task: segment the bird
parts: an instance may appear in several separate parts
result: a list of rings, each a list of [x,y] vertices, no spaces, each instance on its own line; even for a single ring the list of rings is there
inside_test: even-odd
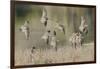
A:
[[[34,45],[31,49],[31,53],[34,53],[36,48]]]
[[[63,25],[60,24],[59,23],[57,28],[62,32],[65,34],[65,29]]]
[[[51,37],[50,46],[54,47],[52,48],[55,49],[57,52],[57,40],[56,35],[56,31],[53,31],[53,35]]]
[[[73,33],[70,38],[69,40],[72,45],[72,46],[76,48],[78,45],[78,47],[82,46],[83,37],[81,33],[79,32],[75,32],[77,33]]]
[[[24,24],[18,29],[22,32],[23,32],[27,40],[29,39],[30,31],[29,25],[29,21],[27,19]]]
[[[44,23],[45,28],[47,25],[48,17],[47,16],[47,12],[45,8],[41,8],[43,9],[41,20],[40,20],[43,25]]]
[[[32,46],[30,50],[30,62],[31,62],[35,64],[35,55],[37,50],[36,46]]]
[[[47,46],[49,43],[49,39],[51,35],[51,31],[49,30],[45,32],[41,38],[42,39],[46,42]]]
[[[44,25],[46,30],[52,30],[50,29],[56,30],[57,29],[64,33],[65,35],[65,29],[64,25],[60,24],[57,22],[53,20],[47,16],[47,11],[45,7],[43,7],[42,10],[42,15],[40,20],[43,25]]]
[[[48,46],[50,46],[57,51],[57,43],[59,40],[58,41],[56,36],[57,34],[55,30],[51,32],[50,30],[49,30],[45,32],[45,34],[41,37],[45,42]]]
[[[88,32],[88,23],[87,25],[86,20],[84,16],[81,16],[81,23],[79,27],[79,31],[82,33],[83,33],[87,34]]]
[[[79,33],[81,32],[77,33],[75,43],[76,41],[76,46],[80,47],[81,45],[82,47],[82,40],[83,38],[81,33]]]

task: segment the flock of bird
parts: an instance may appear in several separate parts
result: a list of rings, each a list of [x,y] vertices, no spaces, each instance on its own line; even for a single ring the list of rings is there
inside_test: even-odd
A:
[[[41,35],[41,39],[43,39],[44,40],[46,44],[51,46],[55,49],[57,50],[57,43],[59,40],[58,41],[56,36],[57,34],[56,29],[57,31],[57,29],[61,31],[62,33],[63,31],[64,36],[66,34],[64,25],[58,23],[48,18],[47,13],[47,11],[44,7],[42,11],[42,16],[40,20],[40,22],[44,25],[45,29],[45,33],[44,33],[42,37]],[[76,46],[82,46],[82,42],[83,38],[82,34],[85,33],[85,34],[88,33],[88,25],[86,24],[86,20],[84,16],[81,16],[81,22],[79,28],[79,32],[76,32],[71,35],[69,39],[69,41],[72,45],[73,46],[76,48]],[[30,34],[29,21],[28,20],[26,21],[25,22],[20,28],[20,31],[24,33],[27,40],[29,40]],[[55,25],[52,25],[53,24]]]

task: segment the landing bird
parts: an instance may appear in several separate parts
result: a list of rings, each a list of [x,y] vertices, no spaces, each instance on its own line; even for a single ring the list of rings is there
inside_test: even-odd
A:
[[[29,21],[25,21],[24,25],[21,26],[19,30],[24,33],[27,40],[29,39],[30,30],[29,29]]]
[[[43,8],[42,16],[40,21],[42,21],[40,22],[44,24],[45,27],[47,24],[47,19],[48,21],[47,12],[45,8]]]
[[[65,29],[63,25],[59,24],[58,25],[57,29],[58,29],[65,34]]]
[[[47,17],[47,10],[44,8],[43,8],[41,20],[40,20],[43,25],[44,23],[44,25],[46,29],[46,30],[55,29],[53,30],[58,29],[65,34],[65,30],[64,26],[60,24],[55,21],[54,21]]]
[[[80,32],[82,33],[86,33],[87,35],[88,31],[88,25],[86,24],[86,20],[82,15],[81,17],[81,25],[79,27]]]

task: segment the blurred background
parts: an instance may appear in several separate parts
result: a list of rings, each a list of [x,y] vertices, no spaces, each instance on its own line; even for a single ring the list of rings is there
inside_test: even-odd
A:
[[[43,32],[43,26],[40,21],[40,19],[42,15],[42,11],[43,7],[45,7],[47,11],[47,15],[50,20],[55,21],[59,23],[64,25],[66,32],[66,36],[67,40],[68,38],[73,32],[77,32],[79,31],[79,27],[81,22],[81,16],[84,16],[86,19],[86,23],[88,24],[88,28],[89,32],[88,33],[85,37],[85,42],[89,42],[94,40],[94,24],[95,20],[94,22],[95,17],[94,19],[95,12],[94,8],[90,8],[86,7],[87,8],[83,7],[70,7],[62,6],[64,7],[58,6],[51,6],[35,5],[23,5],[20,4],[16,5],[16,14],[15,18],[16,17],[15,21],[16,27],[21,25],[24,24],[25,20],[29,20],[33,27],[31,28],[36,29],[41,32],[41,29]],[[58,37],[63,36],[59,33],[60,36]]]

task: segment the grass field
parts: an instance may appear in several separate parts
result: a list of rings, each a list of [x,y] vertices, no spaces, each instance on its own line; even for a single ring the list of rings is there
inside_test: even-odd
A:
[[[60,33],[56,33],[58,34],[57,37],[60,40],[58,44],[57,43],[58,50],[56,51],[51,47],[47,45],[46,44],[41,38],[41,37],[44,33],[45,32],[45,28],[44,28],[43,24],[40,23],[39,18],[36,18],[32,19],[31,17],[30,22],[30,36],[29,40],[26,40],[24,35],[25,34],[21,32],[20,33],[19,28],[22,23],[17,23],[20,25],[16,25],[15,28],[15,65],[23,65],[38,64],[44,64],[57,63],[61,63],[76,62],[89,61],[93,61],[94,59],[94,41],[92,41],[88,43],[85,43],[81,46],[83,47],[79,47],[76,49],[71,46],[70,45],[68,42],[68,37],[67,35],[69,34],[64,35],[64,34],[58,31]],[[35,53],[34,51],[34,54],[30,54],[32,53],[30,52],[33,45],[34,46],[36,47]],[[16,21],[19,22],[21,21]]]
[[[17,49],[15,55],[15,64],[18,65],[22,65],[37,64],[41,64],[56,63],[63,63],[74,62],[89,61],[93,61],[94,59],[94,47],[93,43],[89,43],[91,44],[84,44],[83,47],[75,49],[71,47],[67,46],[63,47],[60,48],[56,51],[52,49],[44,49],[46,50],[42,49],[36,49],[35,53],[33,55],[30,53],[30,49],[26,49],[28,48],[21,50],[23,49]]]
[[[28,40],[26,40],[24,34],[17,29],[19,28],[16,28],[15,33],[16,33],[15,36],[15,65],[23,65],[38,64],[44,64],[57,63],[61,63],[76,62],[89,61],[93,61],[94,59],[94,43],[92,42],[85,44],[84,43],[82,47],[79,47],[76,49],[71,46],[69,45],[71,44],[66,44],[69,42],[64,41],[62,44],[62,41],[59,41],[58,45],[57,43],[58,50],[56,51],[51,47],[46,45],[46,44],[41,38],[41,37],[43,34],[43,32],[39,31],[39,33],[37,28],[37,32],[31,32],[30,39]],[[36,49],[34,53],[35,54],[31,54],[31,52],[30,52],[33,45],[34,47],[35,45]]]
[[[85,15],[87,16],[89,25],[89,32],[86,36],[85,38],[85,42],[83,43],[82,47],[78,47],[77,49],[73,48],[68,41],[70,36],[74,31],[75,33],[74,25],[78,29],[79,26],[77,25],[80,25],[80,19],[79,21],[81,14],[80,16],[81,12],[79,10],[83,11],[79,8],[76,9],[77,13],[76,14],[77,16],[70,14],[71,9],[67,8],[61,10],[60,8],[59,11],[59,12],[54,8],[49,11],[50,9],[49,7],[48,10],[51,16],[50,17],[55,20],[64,25],[66,32],[65,36],[61,31],[57,30],[57,38],[59,41],[57,45],[58,48],[56,52],[52,47],[51,47],[47,45],[46,44],[41,38],[45,31],[45,27],[44,26],[40,21],[42,11],[37,11],[33,6],[33,11],[35,12],[30,12],[26,14],[25,12],[25,18],[24,16],[18,17],[20,16],[16,16],[15,21],[15,65],[22,65],[39,64],[45,64],[58,63],[62,63],[77,62],[90,61],[94,61],[94,30],[94,25],[92,14],[93,12],[87,10],[87,8],[83,12],[87,11]],[[30,29],[30,36],[29,40],[26,40],[24,33],[20,32],[19,29],[22,24],[24,24],[25,20],[29,20],[31,22],[29,23]],[[32,55],[31,53],[31,49],[34,45],[36,48],[34,53]],[[73,16],[77,19],[74,19],[75,23],[74,24],[72,18]],[[91,12],[91,14],[87,15],[88,12]],[[58,13],[62,12],[61,13],[61,14]],[[78,13],[79,11],[80,13],[80,14]],[[42,9],[37,9],[40,10]],[[21,13],[22,15],[22,12]]]

